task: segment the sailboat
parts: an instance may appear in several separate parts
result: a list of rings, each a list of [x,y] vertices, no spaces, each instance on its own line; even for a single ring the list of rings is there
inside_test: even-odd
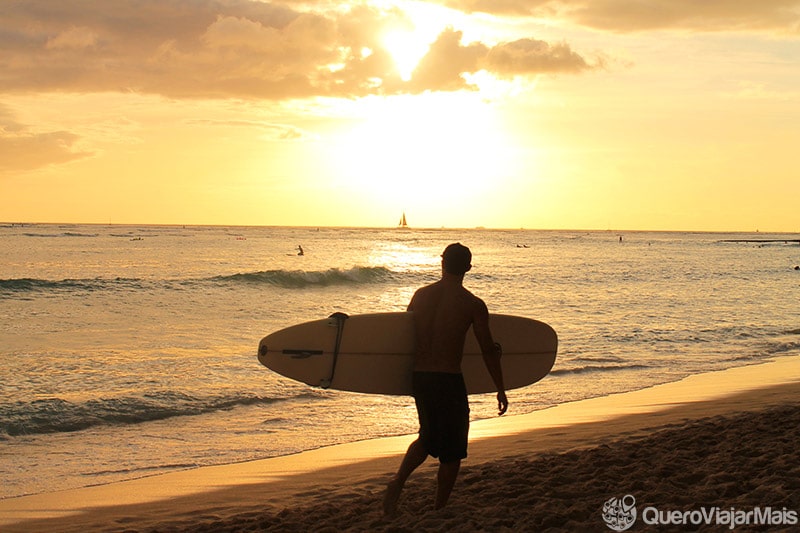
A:
[[[403,212],[400,220],[398,224],[398,227],[401,228],[408,228],[405,212]]]

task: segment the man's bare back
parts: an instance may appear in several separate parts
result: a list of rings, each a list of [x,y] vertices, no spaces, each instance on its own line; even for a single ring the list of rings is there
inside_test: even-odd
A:
[[[460,282],[445,278],[437,282],[419,289],[412,298],[407,310],[414,312],[416,343],[414,371],[460,373],[465,337],[471,325],[476,324],[475,332],[484,334],[477,340],[490,351],[493,343],[488,327],[488,311],[485,303],[462,286]]]

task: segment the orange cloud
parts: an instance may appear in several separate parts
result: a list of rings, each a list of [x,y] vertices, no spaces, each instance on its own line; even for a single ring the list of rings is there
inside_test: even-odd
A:
[[[0,175],[6,172],[33,170],[54,164],[64,163],[91,156],[91,153],[76,151],[74,145],[81,138],[77,135],[66,131],[34,132],[27,125],[20,123],[14,118],[13,114],[6,106],[0,105]]]
[[[80,138],[76,135],[65,131],[39,133],[26,132],[21,134],[0,134],[0,175],[6,172],[33,170],[55,164],[59,164],[89,157],[91,153],[74,151],[74,144]]]
[[[525,16],[566,20],[592,28],[621,32],[631,32],[658,29],[669,29],[704,32],[711,31],[765,31],[797,35],[800,31],[800,0],[766,0],[735,2],[728,0],[640,0],[634,3],[627,0],[440,0],[439,3],[467,12],[484,12],[498,15]]]
[[[461,74],[485,70],[502,76],[578,72],[592,67],[565,43],[553,45],[529,38],[492,47],[479,43],[461,44],[461,32],[445,28],[408,82],[402,80],[381,40],[383,30],[409,22],[398,9],[384,10],[360,4],[347,11],[299,12],[290,7],[249,0],[200,0],[189,2],[174,0],[121,0],[88,4],[78,0],[31,0],[24,2],[0,2],[0,92],[19,93],[57,91],[76,92],[128,91],[182,98],[237,98],[286,99],[316,96],[351,97],[409,92],[458,90],[468,87]]]
[[[521,39],[516,41],[499,45],[490,50],[486,59],[488,70],[501,74],[518,74],[551,72],[556,73],[573,73],[592,68],[583,57],[576,53],[565,43],[560,43],[553,45],[543,41],[531,39]]]

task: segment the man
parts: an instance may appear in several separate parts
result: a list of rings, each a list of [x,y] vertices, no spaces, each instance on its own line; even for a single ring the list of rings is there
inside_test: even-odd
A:
[[[499,415],[504,414],[508,407],[500,361],[500,353],[493,340],[488,323],[488,310],[485,303],[462,286],[465,273],[471,269],[471,251],[459,243],[448,245],[442,256],[442,276],[439,281],[416,290],[407,310],[413,312],[416,338],[413,372],[413,391],[420,422],[419,436],[409,447],[397,473],[387,487],[384,502],[384,515],[394,514],[404,484],[413,471],[425,461],[428,455],[439,459],[435,508],[440,509],[446,505],[458,474],[461,460],[467,456],[467,442],[469,422],[469,408],[461,368],[465,338],[468,330],[472,326],[483,355],[487,369],[496,385]]]

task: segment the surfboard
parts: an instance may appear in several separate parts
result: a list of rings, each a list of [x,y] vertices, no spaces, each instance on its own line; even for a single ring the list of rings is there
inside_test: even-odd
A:
[[[302,323],[269,334],[260,341],[257,357],[261,364],[283,376],[313,386],[354,392],[390,395],[410,395],[415,334],[412,312],[391,312],[348,316],[337,312],[329,318]],[[490,314],[489,322],[494,340],[502,345],[501,362],[506,390],[534,384],[548,374],[555,361],[558,342],[556,332],[548,325],[540,321],[513,315]],[[462,369],[468,393],[473,394],[497,391],[485,366],[480,349],[471,328],[465,341]]]

